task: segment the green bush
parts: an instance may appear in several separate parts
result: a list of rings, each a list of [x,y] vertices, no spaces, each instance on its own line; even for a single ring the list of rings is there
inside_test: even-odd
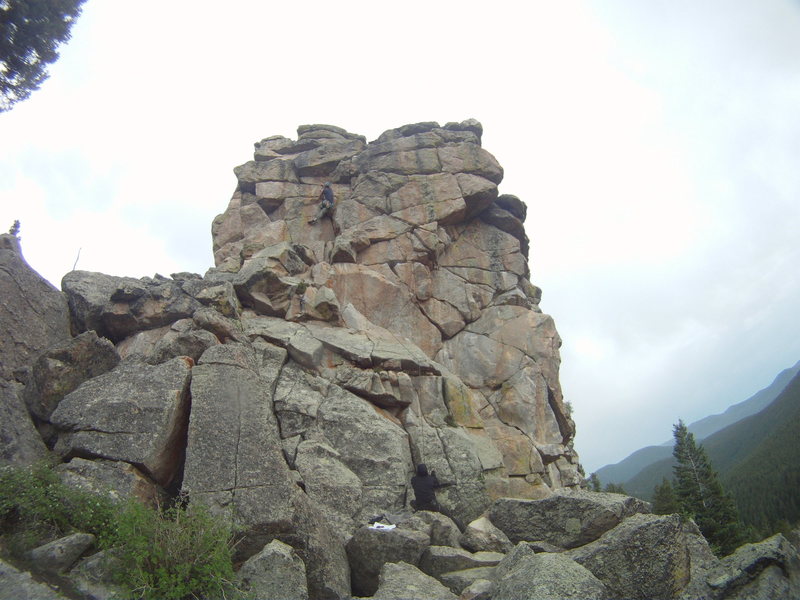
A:
[[[95,534],[101,544],[113,538],[115,528],[116,508],[110,500],[101,496],[69,487],[61,482],[58,477],[45,462],[29,467],[6,466],[0,469],[0,530],[7,539],[9,549],[12,553],[19,554],[38,545],[76,531]]]
[[[153,509],[131,501],[120,514],[114,544],[116,557],[120,559],[116,577],[118,583],[129,591],[132,598],[144,600],[179,600],[187,598],[232,598],[237,593],[231,583],[233,577],[232,554],[232,531],[226,521],[214,517],[202,506],[176,507],[165,509]]]
[[[165,509],[151,508],[133,500],[121,506],[103,496],[72,488],[62,483],[49,465],[43,463],[32,467],[0,467],[0,529],[9,552],[19,557],[27,550],[76,531],[95,534],[102,548],[110,550],[115,559],[114,577],[130,598],[140,600],[180,600],[198,598],[221,599],[239,597],[233,585],[232,530],[225,520],[215,518],[202,506],[176,507]]]

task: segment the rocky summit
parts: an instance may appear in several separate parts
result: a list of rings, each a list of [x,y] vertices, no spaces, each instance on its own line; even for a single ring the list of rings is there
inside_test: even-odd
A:
[[[215,265],[202,276],[189,273],[138,279],[74,270],[65,276],[59,293],[25,264],[16,237],[4,234],[0,248],[2,302],[2,407],[0,460],[21,465],[55,453],[62,478],[71,485],[144,501],[181,495],[236,523],[241,539],[237,547],[240,581],[259,597],[342,598],[357,596],[383,598],[625,598],[734,597],[748,589],[798,590],[797,550],[783,537],[728,564],[715,559],[694,525],[674,517],[654,517],[645,502],[581,490],[584,475],[572,445],[575,429],[559,385],[559,337],[551,317],[539,310],[541,291],[530,280],[525,204],[518,197],[498,192],[504,169],[481,145],[482,125],[472,119],[455,124],[419,123],[388,130],[373,141],[331,125],[301,125],[296,140],[274,135],[256,142],[252,160],[233,169],[238,182],[225,211],[214,219],[211,230]],[[436,473],[441,513],[412,512],[410,479],[420,462]],[[638,570],[625,552],[640,545],[652,574]],[[333,191],[334,205],[320,217],[320,196],[326,184]],[[2,565],[8,581],[36,585],[10,565]],[[385,530],[368,526],[378,516],[391,525]]]

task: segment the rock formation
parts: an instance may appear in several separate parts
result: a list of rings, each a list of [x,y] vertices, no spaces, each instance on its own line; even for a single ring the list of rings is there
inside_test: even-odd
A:
[[[444,598],[472,589],[476,597],[513,597],[537,572],[536,597],[569,597],[569,593],[674,598],[690,589],[739,590],[751,581],[711,556],[696,530],[678,520],[647,515],[648,505],[630,498],[579,491],[583,473],[571,443],[576,429],[564,404],[558,378],[560,339],[551,318],[539,309],[541,291],[530,282],[524,204],[515,196],[498,194],[503,169],[481,145],[482,125],[470,119],[460,123],[421,123],[388,130],[373,142],[330,125],[300,126],[297,141],[275,135],[256,143],[253,160],[234,169],[238,183],[226,210],[211,225],[215,264],[204,276],[186,273],[137,279],[72,270],[62,281],[63,294],[51,288],[24,263],[15,237],[2,236],[3,335],[1,458],[6,462],[30,462],[50,451],[59,456],[63,481],[120,498],[183,495],[237,524],[241,583],[260,594],[298,577],[308,583],[295,597],[345,598],[353,594],[395,599],[425,588]],[[410,477],[420,461],[437,473],[442,513],[410,513]],[[625,549],[638,534],[652,537],[647,560],[656,564],[647,582],[626,578]],[[330,181],[337,201],[331,213],[311,225],[323,183]],[[781,567],[792,564],[792,546],[783,540],[764,551]],[[400,524],[390,532],[365,526],[379,514]],[[717,579],[709,585],[706,575],[713,566]],[[509,575],[499,588],[497,572]]]

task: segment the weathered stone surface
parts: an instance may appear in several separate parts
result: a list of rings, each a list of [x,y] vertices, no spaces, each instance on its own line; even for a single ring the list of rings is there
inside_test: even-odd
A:
[[[527,259],[529,251],[529,240],[524,228],[522,221],[509,212],[496,205],[492,205],[480,213],[480,219],[486,223],[492,225],[498,229],[511,235],[519,241],[520,245],[520,251]]]
[[[117,502],[121,502],[126,499],[133,498],[148,502],[152,502],[159,499],[159,493],[155,485],[142,473],[129,463],[119,461],[95,460],[89,460],[76,457],[69,462],[58,465],[56,469],[62,482],[72,487],[100,495],[104,495]]]
[[[358,477],[364,486],[362,509],[367,514],[379,514],[387,510],[400,508],[408,484],[411,461],[407,435],[400,425],[390,420],[380,413],[368,402],[336,386],[331,386],[317,413],[317,427],[334,449],[340,453],[342,462]]]
[[[30,366],[41,352],[54,344],[70,338],[69,312],[64,296],[27,264],[22,255],[18,238],[9,234],[1,234],[0,239],[0,333],[0,379],[11,381],[16,378],[15,372]]]
[[[29,411],[40,419],[46,421],[63,397],[74,390],[83,382],[113,369],[119,363],[120,358],[113,344],[104,338],[99,338],[94,331],[90,331],[57,343],[41,354],[34,364],[23,395]]]
[[[354,518],[361,509],[363,486],[359,478],[341,461],[341,454],[326,444],[310,440],[300,442],[297,448],[294,463],[296,469],[302,477],[303,486],[310,499],[318,505],[329,522],[333,524],[337,531],[345,532],[352,530],[355,523]]]
[[[494,526],[488,518],[483,516],[469,523],[459,540],[461,546],[473,552],[481,552],[479,551],[508,553],[512,550],[514,546],[508,538],[501,530]]]
[[[490,521],[507,535],[511,542],[543,540],[563,548],[572,548],[586,544],[596,539],[630,515],[650,512],[649,504],[632,497],[616,494],[577,491],[566,493],[558,493],[541,500],[526,500],[502,498],[495,501],[488,514]]]
[[[634,514],[593,542],[559,555],[568,557],[585,567],[605,584],[611,598],[674,598],[689,584],[691,563],[684,528],[678,515],[663,516],[644,514]],[[635,569],[631,564],[635,559]]]
[[[165,363],[153,366],[134,360],[121,362],[115,369],[85,382],[63,399],[51,416],[51,422],[60,430],[55,450],[67,458],[74,456],[97,457],[128,462],[147,473],[153,480],[166,488],[178,473],[183,460],[185,438],[189,415],[189,385],[191,378],[191,362],[184,358],[177,358]]]
[[[429,525],[427,532],[429,533],[432,546],[447,546],[455,548],[459,548],[460,531],[454,521],[445,515],[438,512],[424,511],[419,511],[414,514],[416,518]]]
[[[84,533],[75,533],[68,536],[55,540],[28,552],[27,558],[36,565],[37,570],[56,573],[68,570],[95,542],[95,536]]]
[[[117,277],[84,271],[71,271],[62,278],[62,288],[68,299],[73,332],[77,333],[92,330],[114,342],[118,342],[138,331],[169,325],[178,319],[190,317],[201,304],[183,291],[180,282],[165,278],[148,278],[136,279],[125,277]]]
[[[66,600],[66,596],[59,594],[48,586],[33,579],[30,573],[19,570],[2,560],[0,560],[0,598],[19,600]]]
[[[414,566],[402,561],[394,563],[385,563],[380,570],[378,589],[372,597],[378,600],[407,600],[413,598],[423,598],[433,600],[456,600],[457,596],[435,579],[427,575]]]
[[[272,540],[262,551],[248,559],[241,567],[236,576],[236,582],[239,588],[257,598],[269,598],[277,600],[308,600],[305,565],[292,547],[278,540]]]
[[[204,352],[210,347],[221,343],[219,337],[210,331],[199,327],[194,322],[187,319],[177,321],[169,329],[153,346],[151,350],[146,354],[146,360],[152,364],[158,364],[180,356],[188,356],[196,363]]]
[[[800,598],[800,556],[796,548],[789,543],[780,533],[758,543],[743,545],[732,554],[722,559],[717,567],[709,570],[706,580],[714,594],[726,599],[771,598]]]
[[[467,588],[475,583],[476,581],[489,579],[493,577],[496,567],[477,567],[466,569],[444,573],[439,577],[440,581],[452,591],[457,594],[461,594]]]
[[[103,600],[118,597],[124,597],[125,592],[115,581],[114,575],[119,569],[119,559],[115,557],[112,551],[104,550],[81,559],[69,573],[69,581],[89,600]]]
[[[349,591],[349,576],[347,560],[341,543],[322,514],[296,484],[284,458],[278,422],[272,408],[272,394],[286,359],[286,351],[262,342],[259,346],[233,343],[209,348],[192,372],[192,411],[189,426],[183,489],[191,498],[209,505],[212,510],[230,519],[240,528],[241,538],[236,553],[244,559],[258,552],[267,543],[277,538],[295,548],[306,566],[310,597],[323,598],[345,596]]]
[[[601,600],[611,597],[629,598],[631,596],[609,596],[604,584],[586,568],[562,554],[540,553],[542,554],[528,554],[518,560],[512,569],[504,570],[503,575],[497,579],[492,595],[492,600],[518,600],[522,598],[534,600],[568,599],[583,600]]]
[[[429,537],[423,533],[406,529],[378,530],[365,526],[358,529],[347,543],[346,548],[351,570],[352,588],[354,595],[371,596],[378,590],[380,572],[385,563],[405,562],[415,566],[429,543]]]
[[[23,465],[30,465],[44,458],[48,452],[32,421],[23,401],[20,397],[21,385],[0,380],[0,463]]]
[[[476,579],[462,590],[459,600],[491,600],[492,594],[495,586],[494,582],[487,579]]]
[[[446,546],[431,545],[424,551],[419,564],[419,568],[426,573],[437,578],[444,573],[480,567],[495,566],[504,558],[504,554],[496,552],[478,552],[474,553],[467,550]]]

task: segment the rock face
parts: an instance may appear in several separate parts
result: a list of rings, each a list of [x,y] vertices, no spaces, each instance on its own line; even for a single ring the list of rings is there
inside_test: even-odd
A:
[[[279,318],[282,331],[262,337],[289,350],[291,359],[399,419],[414,462],[427,462],[445,485],[440,501],[472,521],[495,498],[503,496],[541,498],[554,489],[578,485],[581,479],[577,457],[571,447],[575,427],[564,408],[558,377],[560,340],[550,317],[538,310],[540,291],[529,282],[524,204],[514,196],[497,194],[503,168],[479,145],[483,127],[472,120],[461,123],[419,123],[388,131],[371,143],[333,126],[301,126],[298,141],[272,137],[257,143],[254,160],[234,169],[239,183],[226,211],[215,219],[212,229],[216,267],[207,277],[232,282],[243,307],[241,323],[255,335],[266,317]],[[324,181],[330,181],[337,201],[331,215],[309,225]]]
[[[69,312],[64,296],[30,267],[23,258],[18,239],[12,234],[1,234],[0,240],[0,335],[0,380],[25,382],[25,373],[41,352],[55,343],[70,339]]]

